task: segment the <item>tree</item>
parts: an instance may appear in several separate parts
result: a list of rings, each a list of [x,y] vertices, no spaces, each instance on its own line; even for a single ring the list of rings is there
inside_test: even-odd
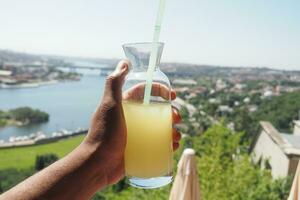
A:
[[[281,94],[283,95],[276,97],[274,97],[270,100],[264,100],[258,108],[258,109],[254,114],[253,118],[259,120],[257,121],[262,120],[269,121],[278,129],[283,132],[292,132],[292,124],[293,120],[298,119],[299,112],[300,108],[300,92],[292,92],[294,93],[289,93]]]
[[[199,173],[201,190],[204,200],[226,199],[227,200],[275,200],[286,199],[291,183],[288,179],[281,179],[273,181],[269,170],[262,170],[251,163],[250,157],[247,153],[245,145],[241,145],[240,141],[243,134],[233,132],[227,128],[223,124],[219,124],[212,127],[203,134],[199,136],[194,137],[193,146],[197,153],[198,173]]]
[[[38,155],[36,158],[35,166],[35,170],[39,171],[43,169],[53,163],[59,159],[57,155],[56,154],[48,153],[50,154]]]
[[[38,123],[45,122],[49,120],[49,115],[46,113],[37,109],[33,109],[29,107],[21,107],[19,108],[18,108],[10,110],[11,119],[12,118],[16,120],[16,121],[20,121],[24,123]]]
[[[189,117],[189,113],[188,109],[184,106],[182,106],[180,110],[180,112],[182,119],[188,119]]]
[[[2,189],[2,184],[0,182],[0,194],[4,192],[3,187]]]
[[[236,109],[236,110],[234,114],[233,120],[235,127],[234,127],[236,131],[240,132],[244,132],[243,137],[242,135],[241,141],[244,142],[252,141],[256,136],[259,132],[259,121],[253,117],[246,107],[241,107],[243,108]]]

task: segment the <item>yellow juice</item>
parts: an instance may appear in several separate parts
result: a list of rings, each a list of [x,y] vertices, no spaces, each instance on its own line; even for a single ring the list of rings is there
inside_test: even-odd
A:
[[[144,178],[157,177],[166,175],[172,172],[172,113],[170,104],[157,103],[153,103],[149,105],[146,105],[134,103],[123,102],[123,106],[127,129],[127,141],[125,153],[125,167],[126,175],[135,177]]]

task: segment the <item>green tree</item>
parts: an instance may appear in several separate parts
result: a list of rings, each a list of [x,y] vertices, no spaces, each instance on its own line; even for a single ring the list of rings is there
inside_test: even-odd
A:
[[[259,132],[259,122],[258,120],[253,118],[253,117],[246,107],[243,107],[236,110],[234,114],[233,120],[235,127],[234,127],[236,131],[240,132],[244,132],[244,133],[241,140],[243,142],[253,141],[252,140]]]
[[[57,155],[56,154],[48,153],[50,154],[38,155],[36,158],[35,166],[35,170],[37,170],[38,171],[43,169],[53,163],[59,159]]]
[[[295,92],[291,93],[287,93],[280,95],[282,96],[274,97],[270,100],[264,100],[258,108],[258,110],[254,113],[253,118],[257,120],[257,121],[262,120],[269,121],[278,129],[283,132],[292,132],[293,123],[293,120],[298,119],[300,107],[300,92]]]
[[[193,141],[193,148],[197,151],[198,170],[202,195],[204,200],[226,199],[227,200],[278,200],[285,199],[290,187],[290,181],[283,179],[274,181],[271,176],[270,171],[260,169],[251,163],[250,157],[247,153],[246,148],[240,141],[243,134],[241,133],[235,133],[220,124],[212,127],[200,136],[196,136]]]
[[[12,118],[16,120],[25,123],[38,123],[45,122],[49,120],[49,115],[46,113],[37,109],[33,109],[29,107],[22,107],[18,108],[10,110],[11,119]]]
[[[3,126],[5,126],[7,122],[7,120],[9,117],[9,115],[7,114],[8,113],[1,110],[0,111],[0,127]]]
[[[188,109],[184,106],[182,106],[180,110],[180,114],[183,120],[184,119],[188,119],[189,117],[189,113]]]

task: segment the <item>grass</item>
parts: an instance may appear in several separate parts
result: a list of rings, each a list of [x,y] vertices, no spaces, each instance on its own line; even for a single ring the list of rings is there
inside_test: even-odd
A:
[[[21,147],[5,149],[0,149],[0,169],[14,168],[19,169],[27,169],[34,166],[36,157],[38,155],[49,153],[53,153],[60,157],[62,157],[73,150],[82,140],[84,136],[80,135],[82,136],[78,136],[67,139],[61,140],[57,142],[52,143],[33,146],[25,147]]]

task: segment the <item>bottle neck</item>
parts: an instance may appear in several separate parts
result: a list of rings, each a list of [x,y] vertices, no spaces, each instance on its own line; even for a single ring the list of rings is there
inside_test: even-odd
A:
[[[132,71],[135,72],[147,72],[148,70],[148,66],[132,66]],[[154,71],[158,71],[160,69],[159,66],[155,66]]]
[[[155,65],[156,65],[154,70],[156,71],[160,68],[157,67],[159,66],[162,53],[163,49],[163,43],[134,43],[132,44],[127,44],[123,45],[123,47],[126,57],[131,61],[132,65],[132,70],[137,72],[146,72],[148,69],[149,63],[151,58],[151,54],[153,49],[153,46],[156,45],[157,49],[155,59]]]

